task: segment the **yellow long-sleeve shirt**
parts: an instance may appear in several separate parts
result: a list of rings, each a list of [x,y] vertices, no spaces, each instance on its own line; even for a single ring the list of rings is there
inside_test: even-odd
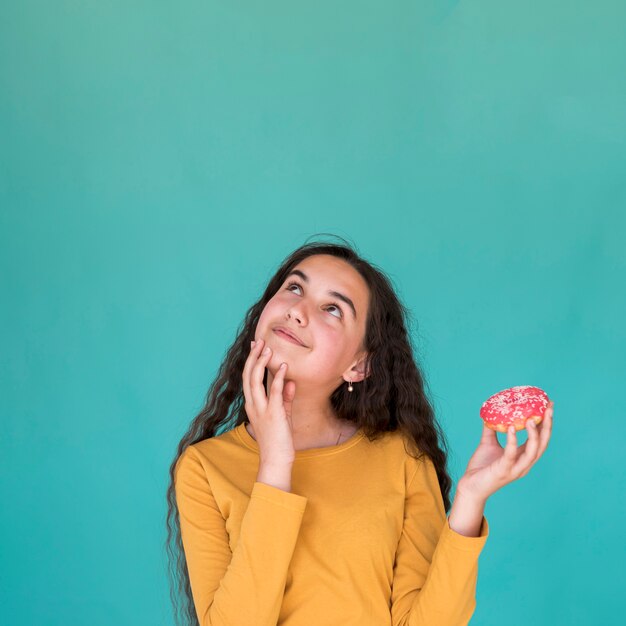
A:
[[[487,519],[483,517],[479,537],[465,537],[449,527],[435,469],[428,456],[417,462],[405,449],[400,432],[387,433],[380,439],[371,443],[361,430],[340,445],[295,451],[291,493],[258,481],[259,446],[243,425],[187,447],[175,468],[175,487],[183,543],[195,606],[201,626],[466,626],[476,607],[475,595],[479,556],[489,534]]]

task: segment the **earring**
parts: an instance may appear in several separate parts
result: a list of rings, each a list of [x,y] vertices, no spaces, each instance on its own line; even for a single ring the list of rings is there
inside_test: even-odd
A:
[[[350,379],[350,383],[348,387],[348,391],[351,392],[353,391],[352,381]]]

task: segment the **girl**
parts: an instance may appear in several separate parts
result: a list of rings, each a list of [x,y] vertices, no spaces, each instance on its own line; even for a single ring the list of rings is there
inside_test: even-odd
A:
[[[388,626],[458,626],[468,624],[474,610],[479,555],[490,532],[483,513],[487,498],[504,485],[526,474],[546,449],[551,431],[552,406],[539,426],[528,420],[528,441],[518,448],[514,431],[502,449],[493,430],[484,427],[481,441],[457,487],[454,502],[450,507],[451,480],[447,472],[447,445],[424,389],[424,378],[415,362],[406,327],[407,312],[384,274],[346,245],[315,241],[298,248],[283,262],[260,299],[249,312],[208,393],[207,402],[183,438],[170,468],[167,551],[174,561],[170,571],[185,599],[181,624],[207,626]]]

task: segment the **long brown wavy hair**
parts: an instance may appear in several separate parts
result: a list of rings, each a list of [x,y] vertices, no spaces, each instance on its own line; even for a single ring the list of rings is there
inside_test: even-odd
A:
[[[411,314],[396,294],[389,278],[372,263],[361,257],[355,248],[342,239],[343,243],[316,241],[305,243],[286,258],[269,282],[262,296],[248,311],[207,393],[205,405],[191,423],[178,445],[175,457],[170,466],[170,483],[167,491],[166,546],[171,599],[177,625],[198,626],[180,531],[179,516],[175,495],[174,473],[177,461],[187,447],[202,440],[218,435],[248,421],[242,385],[242,373],[259,318],[265,306],[281,287],[292,268],[309,256],[318,254],[331,255],[344,260],[357,270],[369,286],[370,296],[363,347],[368,353],[367,364],[370,374],[349,393],[343,383],[332,392],[331,401],[338,418],[356,423],[371,441],[390,431],[399,430],[414,450],[406,452],[418,459],[424,454],[431,458],[436,470],[446,512],[450,509],[451,480],[447,472],[448,444],[427,395],[425,379],[417,364],[410,335],[407,330],[412,324]],[[267,369],[262,382],[267,385]]]

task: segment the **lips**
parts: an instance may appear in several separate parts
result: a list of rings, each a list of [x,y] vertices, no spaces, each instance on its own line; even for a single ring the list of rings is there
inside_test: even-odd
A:
[[[277,326],[273,328],[274,332],[276,332],[280,331],[280,333],[285,333],[283,334],[287,335],[293,339],[302,346],[307,347],[305,345],[300,339],[297,335],[288,329],[282,326]]]

